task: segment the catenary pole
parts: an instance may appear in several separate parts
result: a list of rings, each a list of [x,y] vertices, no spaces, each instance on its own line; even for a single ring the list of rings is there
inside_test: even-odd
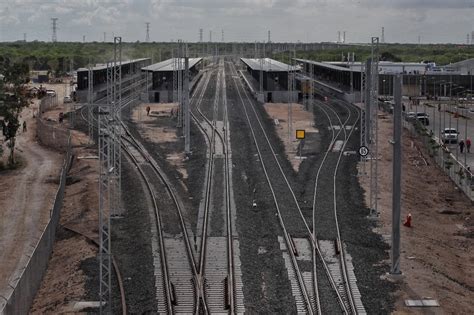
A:
[[[393,183],[392,206],[392,249],[391,254],[392,262],[390,274],[401,274],[400,267],[400,231],[401,209],[401,183],[402,163],[401,165],[402,155],[401,137],[402,131],[402,97],[401,93],[402,87],[402,75],[396,75],[394,83],[394,97],[395,103],[394,110],[393,131],[394,135],[393,144]]]

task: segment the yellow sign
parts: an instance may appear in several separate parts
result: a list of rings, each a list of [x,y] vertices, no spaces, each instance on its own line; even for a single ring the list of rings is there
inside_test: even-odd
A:
[[[296,139],[305,139],[305,130],[296,130]]]

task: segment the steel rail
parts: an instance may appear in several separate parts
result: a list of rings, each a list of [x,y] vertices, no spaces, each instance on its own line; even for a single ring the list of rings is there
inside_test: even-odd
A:
[[[337,189],[336,180],[342,155],[343,152],[355,128],[352,128],[348,135],[346,130],[344,127],[344,133],[346,137],[346,140],[341,148],[341,152],[337,161],[336,167],[333,174],[334,204],[334,216],[336,224],[337,238],[338,245],[340,249],[340,255],[341,267],[344,279],[346,290],[348,300],[350,308],[353,314],[357,314],[357,310],[355,306],[355,303],[352,289],[350,285],[346,261],[344,248],[343,247],[339,224],[338,220],[337,205]],[[356,125],[360,118],[360,112],[356,107],[357,114],[357,118],[352,126]]]
[[[171,289],[168,265],[165,246],[164,241],[163,229],[163,225],[161,217],[155,195],[153,191],[152,186],[150,182],[135,156],[134,156],[122,141],[122,147],[125,153],[126,152],[140,174],[145,183],[153,204],[153,206],[155,217],[155,223],[157,227],[158,236],[158,240],[160,245],[160,257],[163,275],[163,278],[167,312],[169,314],[173,314],[173,307],[172,296],[173,294]],[[133,141],[127,138],[123,137],[124,140],[129,141],[133,146]],[[146,158],[144,154],[139,151],[145,159]]]
[[[336,116],[340,124],[341,128],[336,136],[329,146],[324,158],[318,170],[315,182],[315,186],[313,204],[313,226],[315,225],[316,197],[320,172],[330,150],[333,145],[335,140],[342,131],[344,134],[344,142],[339,153],[332,177],[333,183],[333,210],[335,222],[335,226],[337,235],[336,242],[341,251],[339,257],[346,295],[347,303],[350,304],[346,306],[344,302],[340,304],[346,314],[352,313],[353,314],[357,314],[353,294],[348,277],[347,264],[346,266],[345,253],[342,244],[340,229],[337,217],[337,191],[336,186],[337,173],[339,169],[339,165],[345,148],[354,130],[353,127],[348,135],[345,127],[346,127],[351,117],[351,111],[345,102],[335,102],[340,106],[345,107],[349,114],[344,123],[341,121],[340,116],[333,108],[325,104],[316,102],[317,104],[327,106]],[[360,118],[360,110],[359,112],[355,106],[357,113],[357,117],[352,126],[355,126]],[[324,111],[328,118],[330,120],[329,115]],[[331,122],[330,122],[331,126],[335,125]]]
[[[292,247],[288,231],[282,217],[279,204],[264,161],[257,139],[254,129],[250,120],[250,117],[246,107],[244,104],[246,103],[242,97],[237,80],[234,78],[235,85],[246,117],[259,158],[261,164],[275,204],[280,225],[283,231],[283,234],[288,251],[297,279],[303,299],[309,314],[314,314],[313,308],[300,270],[296,258],[295,254],[291,249]],[[275,153],[269,142],[264,130],[262,131],[273,154]],[[252,104],[244,88],[242,87],[248,103]],[[256,117],[259,122],[258,117],[254,111]],[[235,72],[235,68],[233,68]]]

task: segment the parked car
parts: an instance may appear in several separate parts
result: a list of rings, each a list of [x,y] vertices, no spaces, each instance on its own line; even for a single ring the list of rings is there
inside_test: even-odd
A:
[[[48,96],[52,96],[52,97],[56,96],[56,92],[53,90],[48,89],[47,91],[46,89],[46,95]]]
[[[457,143],[458,142],[458,138],[459,132],[454,128],[445,128],[442,134],[442,139],[445,144],[453,143]]]
[[[69,96],[65,96],[63,100],[63,103],[72,103],[72,98]]]
[[[408,120],[414,120],[416,116],[416,113],[414,112],[406,112],[405,114],[405,118]]]
[[[426,126],[430,125],[429,124],[429,115],[425,113],[416,113],[416,117],[419,122]]]

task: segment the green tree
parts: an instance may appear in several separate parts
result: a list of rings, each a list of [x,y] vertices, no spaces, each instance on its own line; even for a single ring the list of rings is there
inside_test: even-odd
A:
[[[12,63],[5,61],[0,67],[0,73],[3,75],[1,87],[0,102],[0,116],[3,117],[2,126],[2,132],[10,151],[8,162],[11,167],[15,164],[15,158],[14,154],[16,134],[20,125],[19,122],[19,116],[23,108],[29,105],[29,98],[26,87],[28,80],[29,69],[27,64],[21,63]]]
[[[383,61],[401,62],[402,60],[398,57],[393,54],[393,53],[385,51],[384,53],[383,51],[380,57],[380,60]]]

